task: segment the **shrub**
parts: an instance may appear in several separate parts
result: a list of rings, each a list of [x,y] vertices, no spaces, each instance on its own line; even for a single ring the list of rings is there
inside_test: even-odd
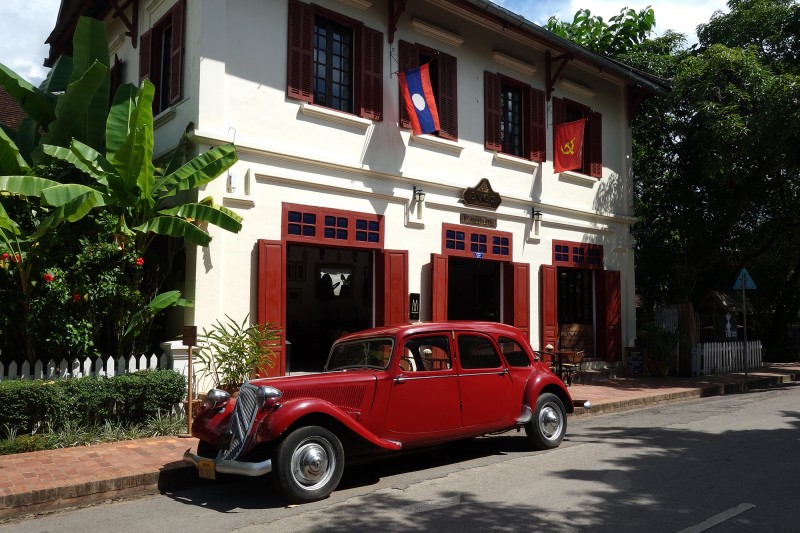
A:
[[[0,382],[0,405],[5,406],[0,413],[0,437],[38,432],[46,424],[53,432],[68,426],[92,426],[109,422],[114,422],[127,427],[143,423],[158,416],[162,411],[168,412],[186,396],[185,378],[179,373],[169,370],[147,370],[109,378],[91,377],[60,379],[52,381],[30,380],[16,380]]]

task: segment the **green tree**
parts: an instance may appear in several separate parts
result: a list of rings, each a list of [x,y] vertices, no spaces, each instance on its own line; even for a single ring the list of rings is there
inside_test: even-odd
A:
[[[572,22],[559,21],[557,17],[550,17],[546,26],[549,31],[579,44],[597,53],[613,56],[627,51],[639,44],[651,35],[656,24],[655,13],[650,5],[638,11],[627,8],[620,9],[620,14],[610,17],[607,23],[601,16],[592,15],[590,9],[581,9],[576,12]]]

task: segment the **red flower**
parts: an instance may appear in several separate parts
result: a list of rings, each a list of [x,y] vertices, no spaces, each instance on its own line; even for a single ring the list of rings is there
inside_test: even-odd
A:
[[[19,254],[15,254],[14,259],[15,262],[19,263],[21,260],[20,256]]]
[[[144,263],[144,259],[140,257],[137,257],[136,261],[136,265],[142,267]]]
[[[81,300],[81,296],[79,294],[75,293],[74,295],[73,293],[73,301],[76,302],[80,301]]]
[[[54,276],[52,274],[48,273],[47,273],[43,275],[43,278],[46,283],[49,283],[53,281],[54,280]]]
[[[9,254],[7,253],[3,253],[2,255],[2,259],[5,260],[7,260],[9,258]]]

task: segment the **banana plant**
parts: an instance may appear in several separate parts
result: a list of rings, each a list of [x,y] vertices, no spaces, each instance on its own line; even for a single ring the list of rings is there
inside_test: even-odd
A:
[[[79,220],[92,209],[103,207],[117,218],[117,242],[122,248],[135,244],[143,253],[156,234],[183,238],[190,243],[206,247],[212,238],[200,223],[210,223],[232,232],[241,230],[241,217],[225,207],[216,205],[208,198],[198,202],[176,203],[173,197],[180,192],[194,190],[215,179],[237,161],[235,147],[231,144],[214,147],[183,164],[179,164],[185,144],[185,135],[168,166],[161,171],[152,164],[153,146],[153,126],[152,105],[154,86],[145,79],[134,96],[128,87],[118,92],[108,117],[106,132],[106,151],[105,155],[75,139],[68,148],[45,144],[44,153],[73,165],[95,181],[89,185],[75,183],[61,184],[43,189],[41,196],[44,203],[56,209],[59,216],[69,221]],[[45,223],[58,222],[54,219]]]

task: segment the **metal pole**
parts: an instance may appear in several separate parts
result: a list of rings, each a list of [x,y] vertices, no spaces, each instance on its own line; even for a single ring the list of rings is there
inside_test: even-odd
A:
[[[192,430],[193,402],[193,381],[192,358],[192,345],[189,345],[188,350],[188,387],[187,394],[188,398],[187,421],[187,433],[191,436]]]
[[[744,356],[745,376],[748,377],[748,369],[749,365],[748,358],[747,325],[746,318],[747,311],[746,306],[746,300],[745,275],[743,269],[741,279],[742,289],[743,311],[743,329],[744,351]]]

